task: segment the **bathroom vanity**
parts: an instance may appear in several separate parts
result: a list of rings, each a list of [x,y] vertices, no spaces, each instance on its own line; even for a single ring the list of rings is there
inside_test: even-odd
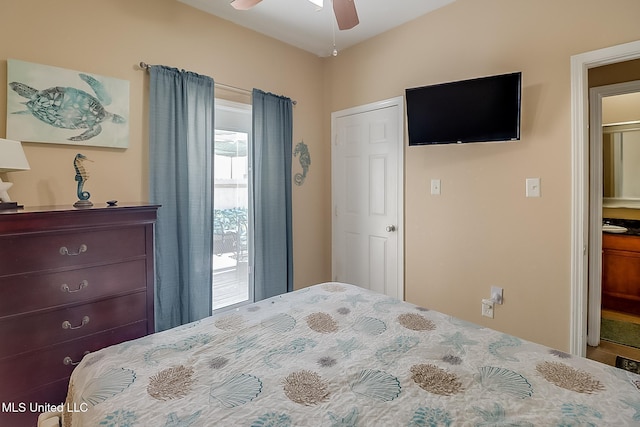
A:
[[[604,232],[602,237],[602,308],[622,312],[640,315],[640,235],[634,234],[633,228],[624,233],[614,233]]]

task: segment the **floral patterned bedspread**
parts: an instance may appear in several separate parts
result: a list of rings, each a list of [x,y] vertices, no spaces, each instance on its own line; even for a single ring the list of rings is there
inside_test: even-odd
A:
[[[580,358],[347,284],[326,282],[156,334],[86,355],[71,377],[66,408],[64,426],[241,426],[262,427],[315,426],[619,426],[640,425],[640,376],[582,358]]]

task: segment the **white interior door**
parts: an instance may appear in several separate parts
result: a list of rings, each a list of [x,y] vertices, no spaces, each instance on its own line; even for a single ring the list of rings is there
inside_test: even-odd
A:
[[[333,200],[332,253],[333,280],[350,283],[400,299],[404,298],[403,267],[403,214],[402,210],[403,158],[403,97],[392,99],[332,113],[332,196]]]

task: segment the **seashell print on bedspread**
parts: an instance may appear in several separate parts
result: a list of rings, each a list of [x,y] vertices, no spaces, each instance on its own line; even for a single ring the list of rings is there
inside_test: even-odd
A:
[[[243,405],[253,400],[262,392],[263,384],[261,380],[255,376],[248,374],[239,374],[231,377],[218,384],[211,386],[210,393],[211,401],[217,401],[225,407],[232,408]]]
[[[397,317],[398,322],[404,327],[410,330],[419,331],[431,331],[435,329],[435,324],[430,320],[419,314],[413,313],[404,313]]]
[[[245,323],[245,319],[241,315],[235,314],[231,314],[217,319],[214,323],[215,327],[221,330],[226,331],[236,331],[241,330]]]
[[[585,371],[575,369],[562,363],[552,362],[544,362],[536,365],[536,370],[548,381],[559,387],[574,391],[578,393],[594,393],[605,389],[601,382],[593,378],[592,375]]]
[[[421,364],[412,366],[410,370],[412,374],[412,380],[424,390],[434,394],[448,396],[463,392],[463,386],[456,374],[450,373],[443,369],[431,364]]]
[[[385,322],[377,318],[364,316],[357,319],[352,326],[355,331],[363,334],[375,336],[381,334],[387,330]]]
[[[291,372],[283,381],[283,387],[285,395],[293,402],[303,405],[314,405],[323,402],[329,398],[328,384],[321,377],[318,373],[306,370]]]
[[[523,399],[531,396],[533,392],[532,386],[527,379],[518,373],[508,369],[497,367],[486,366],[479,369],[479,373],[476,377],[478,381],[485,390],[495,392],[499,394],[502,393]]]
[[[246,426],[250,427],[359,426],[409,427],[426,426],[640,426],[640,376],[543,346],[434,311],[342,283],[326,283],[279,296],[209,317],[194,323],[91,353],[73,371],[68,402],[89,404],[89,411],[65,414],[64,427],[105,426]]]
[[[85,385],[80,401],[87,403],[91,405],[96,405],[120,393],[130,386],[136,380],[136,375],[133,370],[124,368],[115,368],[106,372],[100,376],[90,381]]]
[[[330,314],[320,312],[318,313],[312,313],[306,317],[307,324],[309,328],[316,332],[325,334],[329,333],[333,333],[338,331],[338,324]]]
[[[382,371],[367,369],[360,372],[355,380],[351,383],[351,388],[354,393],[371,398],[375,400],[384,401],[392,401],[400,395],[401,391],[401,386],[397,377]]]
[[[283,313],[279,313],[264,320],[261,323],[262,326],[271,330],[277,333],[283,333],[287,332],[291,330],[296,326],[296,322],[295,318],[287,314]]]
[[[194,381],[193,376],[194,372],[193,368],[180,365],[180,366],[169,368],[161,371],[149,379],[149,384],[147,387],[147,391],[150,396],[158,400],[168,400],[181,398],[187,395],[191,389]]]

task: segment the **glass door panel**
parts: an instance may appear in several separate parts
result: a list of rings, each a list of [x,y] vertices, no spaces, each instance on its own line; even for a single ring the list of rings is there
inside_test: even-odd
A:
[[[216,106],[216,125],[214,155],[214,229],[213,242],[214,252],[212,264],[213,270],[213,310],[252,301],[252,293],[250,288],[249,261],[249,175],[250,171],[248,151],[250,131],[237,125],[238,119],[226,120],[235,115],[246,116],[240,123],[251,121],[250,109],[240,108],[225,104]]]

